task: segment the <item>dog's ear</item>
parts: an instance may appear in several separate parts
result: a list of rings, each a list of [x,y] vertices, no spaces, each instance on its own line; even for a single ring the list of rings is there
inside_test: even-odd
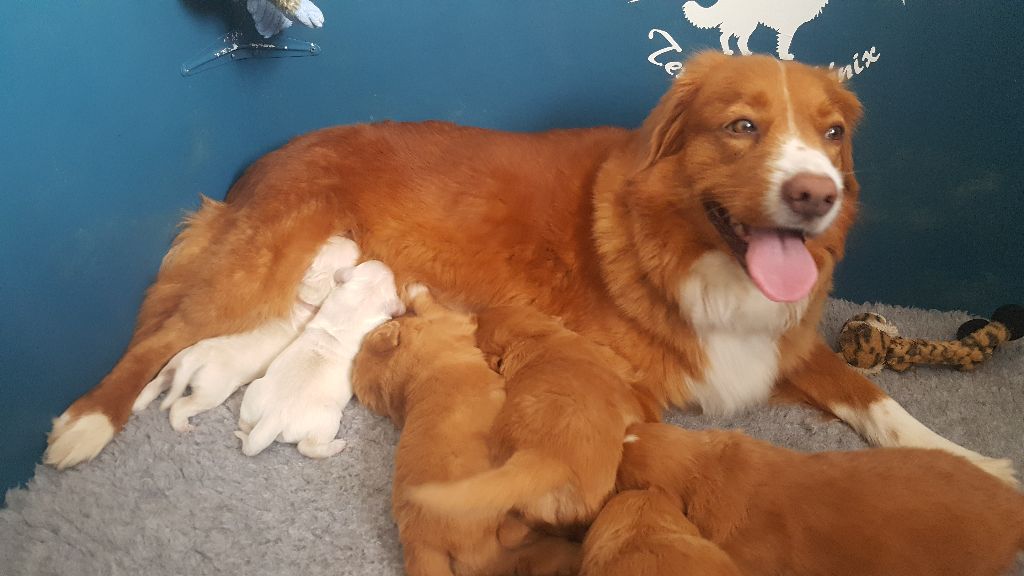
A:
[[[863,109],[857,97],[850,91],[836,81],[830,98],[840,111],[846,124],[847,140],[843,146],[841,157],[842,164],[841,168],[844,176],[844,186],[848,194],[856,198],[859,192],[859,186],[854,177],[854,160],[850,140],[863,115]]]
[[[638,171],[645,170],[660,160],[678,152],[682,144],[682,134],[685,121],[686,110],[690,107],[706,72],[728,57],[716,52],[705,52],[695,56],[688,60],[685,68],[677,77],[644,122],[639,131]]]
[[[842,259],[845,251],[846,234],[856,218],[860,187],[855,175],[852,141],[852,137],[863,113],[862,107],[856,96],[833,74],[825,70],[826,92],[831,103],[842,115],[846,130],[846,134],[840,154],[840,170],[842,174],[844,198],[840,212],[827,236],[833,258],[837,261]]]
[[[368,350],[378,354],[385,354],[390,352],[399,346],[400,340],[401,325],[399,321],[392,320],[380,326],[367,336],[365,344]]]

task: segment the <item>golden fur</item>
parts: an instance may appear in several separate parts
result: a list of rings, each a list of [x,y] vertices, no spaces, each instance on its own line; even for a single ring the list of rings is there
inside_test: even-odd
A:
[[[55,424],[46,460],[62,468],[91,457],[127,422],[135,397],[174,353],[202,339],[247,330],[287,314],[303,273],[321,244],[332,234],[347,234],[359,245],[364,258],[381,260],[394,270],[399,285],[414,281],[429,285],[439,298],[471,310],[522,303],[563,319],[567,327],[614,350],[642,374],[636,388],[646,403],[688,405],[714,367],[704,330],[681,305],[679,287],[694,277],[694,268],[706,255],[728,255],[729,247],[705,214],[704,202],[711,199],[751,226],[770,225],[763,203],[772,155],[786,134],[795,134],[821,148],[843,179],[843,203],[832,225],[805,243],[820,271],[815,289],[782,331],[759,336],[773,363],[759,374],[762,386],[844,416],[873,442],[885,444],[911,437],[934,445],[944,442],[938,436],[902,435],[871,420],[870,406],[888,397],[875,384],[845,366],[815,331],[856,208],[858,192],[849,137],[822,143],[822,133],[836,123],[851,132],[861,113],[857,100],[827,71],[756,56],[734,58],[710,53],[695,56],[639,129],[597,128],[527,134],[493,131],[438,123],[358,125],[325,129],[298,138],[255,162],[230,189],[225,203],[206,201],[177,238],[142,306],[134,336],[122,359],[94,389],[76,401]],[[763,128],[758,138],[737,137],[722,128],[738,116],[756,117]],[[109,430],[89,437],[79,433],[78,423],[91,415],[109,423]],[[738,334],[763,334],[737,326]]]
[[[330,234],[348,232],[368,259],[381,259],[395,271],[399,283],[422,281],[444,298],[471,308],[525,302],[563,319],[568,327],[611,347],[644,372],[644,387],[663,405],[687,403],[683,377],[700,375],[705,362],[696,330],[679,313],[674,286],[700,254],[724,247],[699,207],[704,188],[721,182],[729,208],[751,221],[763,218],[746,200],[761,193],[764,153],[738,154],[745,143],[715,141],[717,131],[706,129],[728,112],[720,106],[738,91],[771,92],[777,79],[766,73],[776,62],[762,57],[735,58],[706,54],[688,63],[688,73],[674,84],[640,129],[599,128],[527,134],[498,132],[439,123],[359,125],[326,129],[303,136],[256,161],[231,188],[225,204],[207,200],[178,236],[142,306],[134,338],[121,361],[100,384],[71,407],[71,416],[100,410],[119,428],[126,422],[136,393],[175,352],[201,339],[253,328],[268,319],[285,316],[307,263]],[[857,190],[849,145],[837,151],[849,198],[841,218],[826,234],[807,242],[823,273],[807,314],[781,338],[781,382],[803,391],[809,400],[825,408],[838,397],[863,405],[884,395],[874,385],[844,367],[815,333],[834,263],[841,256],[846,229],[854,217]],[[829,73],[787,63],[806,85],[802,105],[814,114],[840,115],[852,126],[860,114],[856,101]],[[687,162],[669,161],[686,151]]]
[[[622,490],[658,488],[668,494],[702,535],[726,552],[746,575],[798,574],[805,576],[925,575],[934,576],[994,576],[1005,574],[1024,545],[1024,496],[961,458],[940,451],[901,448],[808,454],[779,448],[732,431],[687,431],[671,425],[647,423],[634,426],[629,431],[637,439],[626,443],[617,485]],[[629,510],[616,519],[602,511],[602,521],[627,526],[634,521]]]
[[[477,344],[485,355],[496,357],[506,384],[507,401],[497,416],[490,435],[492,459],[500,467],[453,483],[428,485],[418,488],[412,498],[435,511],[456,515],[467,512],[491,516],[515,509],[527,522],[564,526],[589,524],[613,490],[625,429],[632,423],[644,421],[645,415],[630,387],[635,376],[630,365],[608,349],[564,328],[558,320],[525,306],[505,306],[484,310],[478,315]]]
[[[609,500],[590,528],[583,543],[584,562],[579,576],[675,576],[681,574],[691,574],[695,576],[742,576],[742,573],[728,555],[714,544],[701,536],[697,528],[683,514],[678,499],[656,488],[622,491]]]
[[[450,574],[492,576],[511,574],[573,574],[578,567],[578,546],[557,537],[525,534],[508,549],[497,539],[500,524],[516,521],[499,513],[456,519],[424,509],[407,498],[410,487],[426,482],[453,481],[491,468],[486,436],[505,399],[504,380],[490,369],[480,351],[474,345],[475,321],[470,315],[454,312],[437,305],[428,294],[419,294],[411,304],[416,316],[408,316],[386,323],[369,334],[354,362],[353,381],[357,397],[370,409],[391,418],[403,428],[396,455],[392,508],[404,549],[406,573],[416,576],[430,576]]]

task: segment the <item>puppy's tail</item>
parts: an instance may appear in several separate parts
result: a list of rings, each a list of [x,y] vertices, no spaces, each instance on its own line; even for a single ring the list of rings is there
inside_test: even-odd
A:
[[[1018,535],[1019,533],[1018,550],[1020,552],[1024,552],[1024,495],[1017,499],[1021,502],[1018,508],[1018,520],[1017,525],[1019,526]]]
[[[523,450],[516,453],[502,466],[465,479],[447,483],[430,483],[410,488],[407,495],[411,501],[435,513],[452,516],[461,515],[500,515],[514,508],[522,508],[569,482],[570,470],[561,462],[532,450]]]
[[[706,29],[713,28],[719,26],[723,23],[723,19],[719,13],[716,4],[709,7],[704,7],[692,0],[689,0],[683,6],[684,16],[695,26],[699,28]]]

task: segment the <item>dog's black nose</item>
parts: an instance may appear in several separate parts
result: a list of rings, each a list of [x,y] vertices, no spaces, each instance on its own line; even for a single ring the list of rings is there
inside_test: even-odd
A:
[[[808,173],[799,173],[782,184],[781,190],[783,199],[788,207],[796,214],[804,218],[816,218],[825,215],[835,203],[838,197],[838,190],[832,179],[824,175]]]

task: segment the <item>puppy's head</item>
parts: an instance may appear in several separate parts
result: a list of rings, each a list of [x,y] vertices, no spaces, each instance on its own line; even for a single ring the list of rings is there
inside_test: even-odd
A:
[[[795,301],[804,298],[814,286],[822,260],[841,258],[844,237],[855,215],[859,187],[854,177],[850,137],[862,111],[857,99],[831,72],[792,62],[781,62],[765,56],[728,57],[717,53],[705,53],[690,59],[685,69],[646,120],[634,143],[633,175],[623,194],[635,197],[625,200],[640,209],[633,211],[659,220],[661,226],[687,226],[697,241],[735,256],[761,291],[772,301]]]
[[[408,321],[405,317],[385,323],[371,331],[363,340],[362,345],[353,362],[352,379],[354,390],[360,402],[376,413],[386,415],[399,427],[404,424],[406,397],[406,384],[409,379],[409,362],[400,360],[402,355],[398,353],[402,342],[403,323]]]
[[[331,236],[321,247],[306,272],[298,289],[298,298],[309,305],[319,306],[327,296],[338,284],[337,271],[355,266],[360,254],[358,247],[352,240],[341,236]]]
[[[334,276],[338,283],[359,288],[353,291],[364,301],[373,303],[375,309],[379,308],[387,315],[394,317],[405,313],[405,305],[398,293],[393,273],[389,267],[382,262],[375,260],[370,260],[353,267],[338,269]]]
[[[547,315],[530,306],[499,306],[486,309],[477,315],[476,343],[487,359],[492,368],[504,374],[508,363],[506,358],[515,346],[526,341],[535,341],[566,330],[559,318]]]

